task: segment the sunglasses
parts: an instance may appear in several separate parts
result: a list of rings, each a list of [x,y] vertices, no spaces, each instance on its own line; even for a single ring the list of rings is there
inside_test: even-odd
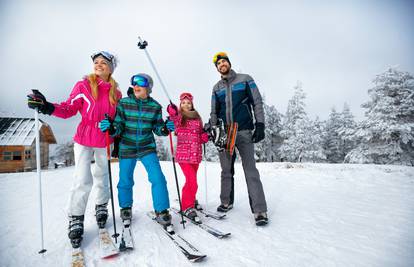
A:
[[[148,79],[142,76],[138,75],[134,75],[131,79],[131,85],[134,86],[145,87],[149,87],[149,83]]]
[[[220,52],[216,54],[215,54],[213,58],[213,62],[214,64],[220,59],[224,58],[228,58],[227,54],[224,52]]]
[[[91,55],[92,60],[95,60],[98,56],[102,56],[103,57],[111,63],[114,58],[114,56],[108,52],[104,51],[100,51],[100,52],[95,53]]]

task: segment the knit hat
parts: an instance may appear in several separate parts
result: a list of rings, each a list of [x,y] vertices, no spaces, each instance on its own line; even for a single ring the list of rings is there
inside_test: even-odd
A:
[[[138,86],[146,88],[147,90],[148,95],[152,93],[153,81],[153,79],[147,74],[143,73],[139,73],[131,77],[131,86]]]
[[[91,57],[93,61],[98,57],[101,56],[107,63],[110,68],[112,74],[117,66],[118,61],[116,57],[110,53],[106,51],[99,51],[99,52],[92,54]]]
[[[213,62],[217,68],[217,63],[220,59],[224,59],[227,60],[231,68],[231,63],[229,59],[227,54],[224,52],[219,52],[215,54],[213,58]]]

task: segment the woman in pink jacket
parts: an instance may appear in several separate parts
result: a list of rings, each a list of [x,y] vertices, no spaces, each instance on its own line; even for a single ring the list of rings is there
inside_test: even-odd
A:
[[[175,129],[175,133],[177,137],[177,144],[175,158],[179,164],[185,176],[186,180],[182,190],[182,210],[184,211],[184,215],[195,222],[201,222],[194,207],[195,203],[195,197],[198,189],[197,180],[197,171],[202,158],[202,144],[208,142],[208,135],[203,129],[203,124],[200,116],[194,108],[193,101],[193,96],[189,93],[182,93],[180,96],[180,104],[179,109],[172,102],[167,108],[170,118],[174,123]]]
[[[105,134],[100,131],[98,123],[105,118],[106,113],[113,119],[115,115],[117,102],[121,97],[121,93],[116,82],[112,77],[117,62],[115,57],[111,54],[105,51],[101,51],[92,55],[94,68],[94,72],[76,83],[68,99],[60,104],[47,102],[45,97],[41,93],[37,91],[28,96],[28,106],[33,109],[37,108],[38,112],[66,119],[75,115],[79,112],[81,115],[81,121],[74,136],[75,171],[73,184],[70,195],[69,204],[69,231],[68,235],[74,248],[80,247],[83,233],[83,224],[85,211],[90,191],[93,184],[97,190],[97,194],[95,202],[96,218],[99,228],[104,228],[108,215],[107,204],[110,198],[108,169],[106,153],[106,143]],[[94,168],[91,168],[91,160],[95,161]]]

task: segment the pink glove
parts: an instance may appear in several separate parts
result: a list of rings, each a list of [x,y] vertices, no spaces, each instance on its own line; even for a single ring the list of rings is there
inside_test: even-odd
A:
[[[208,142],[209,140],[208,134],[205,132],[204,131],[201,135],[201,140],[203,144]]]
[[[178,109],[176,105],[172,103],[170,103],[167,107],[167,112],[168,112],[170,116],[176,116],[178,113]]]

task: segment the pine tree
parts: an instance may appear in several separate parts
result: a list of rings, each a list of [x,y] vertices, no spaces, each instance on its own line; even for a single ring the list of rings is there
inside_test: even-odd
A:
[[[260,142],[255,145],[255,150],[256,156],[258,161],[264,161],[269,162],[273,161],[280,160],[280,157],[278,151],[279,146],[280,148],[281,138],[280,134],[281,128],[281,115],[276,109],[273,105],[270,106],[264,103],[265,127],[265,136],[264,140]]]
[[[313,121],[311,121],[304,123],[306,132],[305,139],[305,143],[303,153],[302,151],[301,161],[306,162],[322,162],[326,161],[326,156],[325,152],[323,148],[323,126],[318,117]]]
[[[343,110],[341,114],[340,115],[340,125],[338,129],[337,130],[338,135],[340,139],[339,151],[341,156],[341,161],[343,161],[345,157],[351,150],[355,148],[355,142],[354,137],[356,129],[356,123],[353,116],[347,103],[344,103]]]
[[[167,144],[165,144],[165,142],[166,138],[164,137],[155,136],[156,145],[157,155],[160,161],[166,161],[171,160],[171,156],[169,143]],[[168,136],[167,138],[169,138]]]
[[[335,163],[342,162],[343,158],[340,151],[341,141],[338,131],[341,125],[340,118],[340,114],[336,112],[335,108],[332,108],[328,119],[326,123],[325,131],[324,136],[324,147],[328,162]]]
[[[356,134],[360,144],[346,156],[346,161],[352,162],[363,163],[394,164],[414,165],[414,77],[407,72],[403,72],[393,68],[389,68],[386,72],[377,75],[373,82],[375,86],[367,91],[371,99],[361,106],[367,109],[365,114],[366,118],[361,124]]]
[[[73,141],[69,141],[69,142],[62,144],[58,145],[55,150],[54,154],[51,158],[51,161],[53,161],[56,163],[62,163],[66,166],[72,165],[75,163],[74,160],[74,145]]]
[[[301,160],[301,154],[303,150],[304,140],[304,136],[306,133],[305,125],[308,121],[307,116],[305,109],[305,94],[303,90],[300,81],[294,88],[294,95],[289,101],[285,117],[284,117],[282,130],[279,132],[284,139],[282,144],[279,149],[282,161],[290,161],[295,162]]]

